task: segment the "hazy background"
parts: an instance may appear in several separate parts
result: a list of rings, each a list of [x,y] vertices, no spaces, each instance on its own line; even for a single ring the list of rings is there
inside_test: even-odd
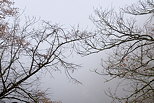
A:
[[[41,87],[45,89],[49,88],[50,95],[52,100],[61,101],[64,103],[110,103],[110,99],[106,96],[104,92],[106,89],[114,87],[116,85],[117,81],[113,81],[108,83],[104,83],[106,77],[103,77],[93,72],[90,71],[97,68],[101,70],[101,58],[105,59],[106,55],[106,54],[102,52],[103,53],[92,55],[85,57],[76,56],[76,55],[72,56],[72,61],[76,62],[74,63],[82,64],[82,68],[81,68],[71,75],[83,83],[82,85],[78,84],[76,84],[69,79],[67,77],[64,72],[53,72],[52,76],[47,73],[47,74],[42,75],[41,86]],[[15,1],[15,5],[22,11],[20,12],[24,11],[23,15],[27,16],[40,18],[45,20],[50,21],[54,24],[56,23],[62,25],[63,28],[69,29],[72,27],[77,27],[79,24],[82,29],[94,30],[94,26],[90,20],[89,21],[89,16],[94,14],[94,9],[98,8],[107,9],[113,8],[115,9],[120,8],[138,1],[139,0],[13,0]]]

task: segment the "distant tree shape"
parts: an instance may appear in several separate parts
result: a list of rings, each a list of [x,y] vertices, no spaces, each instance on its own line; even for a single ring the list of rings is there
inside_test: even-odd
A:
[[[39,20],[32,18],[27,17],[24,21],[20,22],[20,14],[18,13],[18,9],[13,7],[14,3],[9,0],[1,0],[0,3],[0,100],[13,100],[26,103],[33,102],[37,103],[39,99],[34,97],[39,94],[37,94],[37,84],[36,82],[40,79],[35,75],[41,71],[54,71],[64,69],[68,77],[76,82],[80,82],[73,78],[72,78],[69,72],[72,71],[72,72],[79,66],[75,64],[67,61],[68,56],[68,51],[73,51],[76,42],[86,38],[84,35],[76,36],[76,30],[72,35],[72,32],[67,32],[57,25],[53,25],[48,22]],[[43,98],[47,101],[50,100],[47,98]]]
[[[61,103],[63,102],[57,101],[51,101],[51,99],[47,97],[46,93],[45,92],[37,91],[39,92],[35,93],[37,95],[34,96],[35,100],[39,103]],[[33,103],[32,101],[31,103]],[[34,101],[34,103],[35,103],[35,102]]]
[[[103,67],[106,71],[101,73],[96,70],[95,72],[101,75],[108,75],[112,77],[111,81],[115,78],[119,78],[123,80],[128,81],[130,86],[129,90],[125,90],[129,92],[126,96],[122,95],[124,97],[119,97],[114,94],[110,92],[108,95],[112,97],[114,100],[114,102],[121,103],[152,103],[154,100],[154,4],[153,0],[144,0],[142,1],[140,0],[138,4],[134,4],[125,8],[122,9],[119,13],[114,11],[115,10],[100,10],[100,9],[95,12],[97,16],[91,18],[94,23],[96,26],[97,30],[94,37],[87,39],[80,43],[83,48],[78,50],[78,53],[84,55],[88,55],[106,50],[111,49],[113,50],[113,54],[109,56],[108,61],[107,59],[104,63],[103,61]],[[142,21],[138,21],[138,16],[149,16],[148,20]],[[143,25],[142,24],[141,26],[142,22],[146,22]],[[135,16],[137,19],[134,18],[134,14]],[[140,24],[136,23],[140,22]]]

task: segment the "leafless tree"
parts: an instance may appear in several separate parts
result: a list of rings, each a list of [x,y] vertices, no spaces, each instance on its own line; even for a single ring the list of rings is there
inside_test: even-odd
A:
[[[82,49],[79,49],[78,52],[79,53],[83,55],[89,55],[95,53],[96,53],[109,49],[110,49],[114,52],[109,57],[103,64],[103,67],[106,71],[101,73],[96,70],[95,72],[96,72],[101,75],[109,75],[113,78],[110,79],[112,80],[115,78],[120,78],[120,79],[129,81],[130,88],[127,90],[128,94],[126,96],[122,97],[118,97],[114,95],[111,93],[109,93],[112,98],[118,101],[118,103],[120,102],[124,103],[146,103],[146,102],[150,103],[154,102],[154,19],[154,4],[153,0],[145,0],[143,1],[139,1],[138,4],[134,4],[123,9],[119,11],[121,12],[116,12],[113,10],[99,10],[101,9],[96,10],[96,16],[91,18],[94,23],[95,24],[97,29],[95,33],[94,32],[95,36],[91,38],[89,38],[81,42]],[[148,19],[141,21],[137,20],[141,16],[144,18],[148,17]]]
[[[53,25],[48,22],[37,20],[34,18],[28,18],[21,22],[20,21],[20,17],[18,11],[18,9],[13,7],[14,3],[9,0],[1,0],[0,3],[0,100],[17,100],[21,102],[25,102],[27,103],[32,101],[36,103],[39,102],[34,97],[36,96],[35,89],[35,81],[37,81],[36,75],[40,71],[46,71],[59,70],[64,69],[69,77],[73,80],[77,82],[77,80],[71,77],[69,71],[73,71],[79,66],[75,64],[67,61],[69,51],[72,51],[75,46],[75,42],[79,41],[87,37],[83,35],[79,36],[76,36],[76,31],[72,34],[68,32],[64,31],[64,29],[57,25]]]

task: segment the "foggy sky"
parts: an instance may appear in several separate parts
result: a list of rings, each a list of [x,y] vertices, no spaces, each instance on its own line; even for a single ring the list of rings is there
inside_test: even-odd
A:
[[[105,59],[105,53],[99,53],[101,54],[97,54],[85,57],[75,56],[73,57],[72,61],[76,62],[74,63],[82,64],[82,68],[76,71],[72,75],[84,84],[80,85],[81,84],[75,84],[70,80],[68,79],[64,73],[57,72],[53,73],[53,77],[47,73],[47,75],[42,75],[42,79],[41,84],[42,88],[46,89],[49,88],[50,95],[52,100],[61,101],[64,103],[110,103],[110,98],[105,95],[104,91],[109,88],[113,87],[116,83],[118,81],[113,81],[108,83],[104,83],[104,78],[108,78],[107,77],[103,77],[94,73],[90,71],[97,68],[101,68],[101,58]],[[92,29],[93,29],[94,25],[92,23],[89,19],[89,15],[94,15],[94,9],[97,8],[101,7],[102,9],[113,8],[117,9],[118,8],[123,7],[139,0],[13,0],[15,1],[15,5],[19,8],[21,12],[24,11],[23,15],[27,16],[40,18],[55,23],[62,25],[62,27],[71,28],[72,26],[76,26],[79,24],[80,28],[87,29],[85,28]]]

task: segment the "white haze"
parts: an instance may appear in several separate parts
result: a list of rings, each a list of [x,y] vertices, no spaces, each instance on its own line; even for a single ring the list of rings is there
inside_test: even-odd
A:
[[[111,102],[110,98],[106,96],[104,92],[106,89],[114,87],[117,83],[117,81],[113,81],[108,83],[104,83],[106,77],[103,77],[95,73],[90,71],[97,68],[101,68],[101,58],[105,59],[106,55],[102,51],[102,53],[89,56],[85,57],[82,57],[74,55],[72,61],[73,61],[79,64],[82,64],[82,68],[76,71],[72,75],[77,79],[83,83],[82,85],[76,84],[74,84],[71,80],[66,77],[65,73],[56,72],[52,73],[53,77],[47,73],[45,76],[43,73],[42,78],[41,85],[43,89],[51,88],[49,89],[50,95],[52,100],[61,101],[64,103],[109,103]],[[79,23],[80,27],[80,28],[84,29],[88,28],[89,31],[95,27],[89,19],[89,16],[94,14],[94,9],[97,8],[101,7],[103,9],[108,9],[113,8],[115,9],[120,8],[135,2],[139,0],[13,0],[15,1],[15,5],[19,8],[21,12],[24,11],[23,15],[27,16],[40,18],[45,20],[50,21],[54,24],[55,23],[59,23],[57,24],[63,25],[64,28],[68,29],[74,26],[76,27]]]

